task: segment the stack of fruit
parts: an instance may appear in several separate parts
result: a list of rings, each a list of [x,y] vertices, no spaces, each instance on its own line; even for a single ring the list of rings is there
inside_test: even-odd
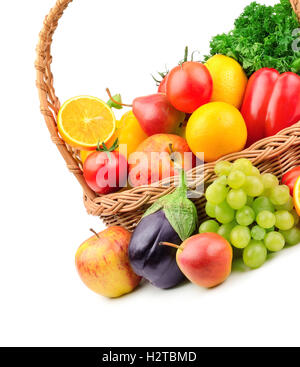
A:
[[[131,111],[126,112],[117,122],[111,108],[122,108],[123,104],[119,95],[113,96],[107,104],[95,97],[84,96],[72,98],[63,104],[58,115],[58,129],[62,138],[72,147],[79,150],[85,179],[90,188],[98,194],[106,194],[114,192],[126,185],[127,177],[131,186],[145,185],[178,174],[180,168],[191,169],[195,164],[195,155],[207,162],[216,160],[227,154],[243,150],[247,140],[247,127],[240,111],[247,84],[247,78],[241,66],[230,57],[219,55],[214,56],[204,65],[198,62],[188,61],[186,52],[186,59],[166,75],[158,87],[158,92],[149,96],[136,98],[133,102]],[[172,153],[180,154],[176,166],[170,157]],[[160,155],[159,164],[153,164],[157,159],[153,157],[153,153],[166,154]],[[100,174],[105,169],[113,180],[105,180],[105,174]],[[136,159],[138,153],[144,153],[143,159]],[[130,164],[128,177],[125,159]],[[185,153],[190,153],[192,157],[186,158]]]
[[[162,77],[156,93],[135,99],[131,105],[123,105],[120,95],[110,96],[108,104],[95,97],[85,96],[72,98],[63,104],[57,116],[57,124],[60,135],[76,152],[80,151],[84,177],[88,186],[99,195],[113,193],[128,185],[132,186],[147,185],[179,174],[181,178],[181,186],[172,194],[158,200],[145,214],[132,236],[125,230],[115,227],[93,237],[80,247],[76,257],[77,268],[84,282],[94,291],[115,298],[134,289],[143,277],[159,288],[173,287],[186,277],[198,285],[210,287],[220,284],[230,275],[233,249],[237,256],[242,255],[245,264],[251,268],[259,268],[266,260],[268,252],[279,252],[286,245],[294,245],[300,242],[299,216],[300,212],[300,169],[296,168],[282,177],[282,185],[272,172],[263,174],[246,159],[239,159],[233,163],[219,160],[228,154],[241,151],[259,140],[274,134],[300,121],[300,59],[287,48],[293,40],[290,30],[295,28],[297,20],[288,0],[282,0],[274,8],[251,4],[236,22],[234,30],[228,34],[215,37],[211,44],[211,54],[205,64],[188,59],[188,49],[183,61]],[[214,170],[218,178],[206,190],[206,213],[211,218],[200,225],[199,234],[195,235],[198,220],[195,205],[188,199],[184,172],[196,166],[196,157],[207,162],[218,161]],[[117,121],[112,108],[120,109],[124,106],[132,108]],[[268,24],[261,26],[262,14],[268,15]]]
[[[280,185],[277,177],[270,173],[263,174],[246,159],[239,159],[232,163],[223,160],[216,164],[215,171],[218,177],[206,190],[206,213],[211,218],[200,225],[199,234],[195,235],[198,220],[196,207],[187,197],[187,188],[185,180],[185,173],[181,169],[181,183],[174,193],[162,197],[148,209],[132,235],[120,227],[112,227],[94,236],[81,245],[76,255],[76,266],[83,282],[92,290],[108,297],[118,297],[134,290],[143,278],[155,286],[164,289],[174,287],[186,278],[197,285],[207,288],[215,287],[225,281],[231,273],[233,254],[237,257],[242,257],[245,265],[253,269],[260,267],[266,261],[268,252],[280,252],[286,245],[293,246],[300,243],[299,217],[300,213],[300,167],[295,168],[285,174]]]
[[[195,157],[208,162],[213,162],[228,154],[241,151],[246,145],[250,145],[264,137],[273,135],[300,120],[300,105],[297,97],[300,92],[300,76],[291,72],[280,75],[276,70],[265,68],[259,70],[251,76],[249,83],[244,71],[237,61],[227,56],[215,55],[209,59],[205,65],[192,61],[185,61],[170,71],[159,84],[158,93],[148,96],[136,98],[133,102],[132,109],[121,117],[120,121],[116,121],[112,108],[122,108],[121,99],[116,96],[111,98],[108,104],[94,97],[83,96],[74,98],[64,103],[58,114],[58,129],[63,139],[72,147],[80,150],[85,180],[91,189],[98,194],[106,194],[114,192],[127,185],[127,178],[131,186],[147,185],[179,173],[179,168],[191,169],[195,164]],[[177,164],[173,165],[172,153],[178,153]],[[188,160],[186,153],[194,154]]]

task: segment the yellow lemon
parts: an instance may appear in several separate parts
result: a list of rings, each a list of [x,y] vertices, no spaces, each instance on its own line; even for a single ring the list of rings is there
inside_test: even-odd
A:
[[[224,102],[232,105],[239,109],[241,107],[247,84],[248,80],[246,75],[243,69],[239,63],[232,58],[222,55],[215,55],[209,59],[205,65],[208,69],[212,77],[213,81],[213,93],[211,101],[214,102]]]
[[[245,122],[241,114],[238,109],[231,105],[223,102],[213,102],[202,106],[193,113],[188,122],[186,130],[186,138],[189,146],[193,153],[201,159],[204,152],[204,162],[212,162],[228,154],[240,151],[244,148],[247,140],[247,130]]]

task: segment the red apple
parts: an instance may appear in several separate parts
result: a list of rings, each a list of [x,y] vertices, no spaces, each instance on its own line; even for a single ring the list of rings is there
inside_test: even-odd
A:
[[[132,187],[151,184],[166,178],[178,175],[181,168],[183,168],[187,171],[193,168],[195,164],[195,157],[192,153],[185,139],[179,136],[170,134],[157,134],[147,138],[146,140],[139,145],[135,153],[132,154],[129,159],[129,182]]]
[[[173,133],[179,125],[185,118],[185,114],[175,109],[170,103],[167,98],[165,94],[161,93],[157,93],[149,96],[141,97],[136,98],[133,102],[133,112],[144,132],[149,136],[156,134],[163,133]]]
[[[131,233],[122,227],[116,226],[108,228],[102,232],[90,238],[80,246],[76,254],[76,267],[80,277],[87,287],[97,293],[110,298],[114,298],[119,297],[134,290],[142,279],[134,273],[129,262],[128,249],[131,237]]]
[[[232,261],[233,253],[231,245],[221,236],[215,233],[203,233],[191,237],[182,243],[182,245],[178,248],[176,257],[178,266],[186,277],[192,282],[200,286],[207,288],[215,287],[225,281],[231,272]]]

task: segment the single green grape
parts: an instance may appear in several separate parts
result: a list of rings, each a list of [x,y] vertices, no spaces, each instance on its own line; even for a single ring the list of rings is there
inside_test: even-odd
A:
[[[286,243],[290,246],[294,246],[298,244],[300,244],[300,229],[296,227],[293,227],[292,229],[285,231],[280,231],[281,235],[282,234],[285,239]]]
[[[285,210],[289,211],[289,212],[293,210],[294,206],[294,202],[292,197],[290,195],[288,202],[282,205],[277,205],[275,206],[276,210]]]
[[[259,177],[255,176],[247,176],[246,179],[245,183],[243,187],[247,195],[250,196],[254,197],[259,196],[263,193],[264,189],[264,187],[262,181]]]
[[[228,188],[226,186],[218,184],[212,184],[207,188],[206,193],[206,198],[209,203],[216,205],[221,204],[226,198],[228,192]]]
[[[269,232],[266,236],[264,240],[265,245],[268,250],[272,252],[276,252],[280,251],[284,248],[285,244],[285,239],[283,235],[281,233],[277,232]]]
[[[272,212],[264,210],[259,213],[256,218],[256,221],[259,226],[265,229],[266,229],[270,228],[274,226],[276,222],[276,218],[274,214]]]
[[[294,218],[295,225],[296,227],[299,223],[300,219],[295,209],[294,208],[291,212],[291,214],[292,214]]]
[[[278,211],[275,213],[276,221],[275,226],[280,230],[287,230],[291,229],[294,225],[295,223],[293,215],[287,211],[281,210],[283,211]]]
[[[250,267],[252,269],[256,269],[262,266],[265,262],[267,258],[267,250],[262,241],[256,241],[252,240],[246,248],[244,249],[243,254],[243,260],[246,266]]]
[[[258,168],[254,166],[252,168],[252,173],[251,174],[252,176],[256,176],[261,177],[261,174]]]
[[[277,186],[271,189],[270,195],[270,199],[273,205],[282,205],[286,204],[289,200],[290,196],[290,192],[288,187],[284,185],[279,185],[281,186]]]
[[[246,180],[246,176],[242,171],[236,170],[237,171],[232,171],[229,175],[227,181],[229,186],[233,189],[237,189],[241,188],[244,184]]]
[[[209,203],[211,202],[206,202],[205,210],[207,215],[212,218],[215,218],[216,215],[215,212],[216,205]]]
[[[279,185],[279,181],[277,177],[274,175],[270,173],[266,173],[262,175],[261,174],[261,178],[265,189],[271,189]]]
[[[252,224],[255,220],[255,214],[254,210],[250,207],[248,206],[244,206],[243,208],[238,210],[236,214],[236,220],[238,224],[244,226],[248,226]]]
[[[233,189],[229,191],[226,198],[227,202],[230,206],[232,208],[236,210],[240,209],[245,206],[245,205],[247,202],[247,196],[244,190],[242,189]]]
[[[230,241],[233,246],[237,248],[242,249],[246,247],[249,243],[251,239],[251,234],[249,228],[245,226],[242,226],[238,225],[233,228],[230,234]]]
[[[252,239],[259,241],[263,240],[265,238],[266,234],[266,230],[263,228],[257,225],[256,225],[251,229],[251,233]]]
[[[219,225],[216,221],[212,220],[208,220],[204,222],[203,222],[200,227],[199,229],[199,233],[217,233],[219,229]]]
[[[227,161],[221,161],[217,163],[216,162],[215,168],[216,169],[214,169],[217,176],[221,176],[224,175],[228,176],[232,168],[232,163],[231,163]]]
[[[232,229],[238,224],[234,221],[231,222],[227,224],[224,224],[219,227],[218,234],[222,236],[224,238],[229,242],[230,242],[230,236]]]
[[[232,170],[238,170],[242,172],[246,175],[251,175],[253,171],[253,166],[250,160],[243,158],[239,159],[237,159],[233,164]]]
[[[218,184],[226,186],[227,184],[227,176],[223,175],[221,176],[219,176],[214,182],[214,184],[218,185],[216,184]]]
[[[252,207],[256,214],[257,215],[262,211],[267,210],[265,211],[275,212],[275,209],[273,205],[270,200],[266,197],[265,196],[261,196],[257,198],[253,201]]]
[[[229,223],[233,221],[235,217],[235,211],[230,207],[226,201],[225,201],[220,204],[216,206],[216,212],[215,210],[216,216],[216,218],[220,223],[225,224]]]

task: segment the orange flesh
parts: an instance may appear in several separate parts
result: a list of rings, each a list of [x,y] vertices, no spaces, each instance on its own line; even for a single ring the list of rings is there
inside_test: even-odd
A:
[[[59,130],[62,136],[70,145],[75,146],[91,148],[96,146],[98,142],[106,142],[113,135],[115,128],[115,119],[113,114],[109,107],[104,102],[92,97],[81,97],[69,101],[63,106],[59,114],[58,125]]]

